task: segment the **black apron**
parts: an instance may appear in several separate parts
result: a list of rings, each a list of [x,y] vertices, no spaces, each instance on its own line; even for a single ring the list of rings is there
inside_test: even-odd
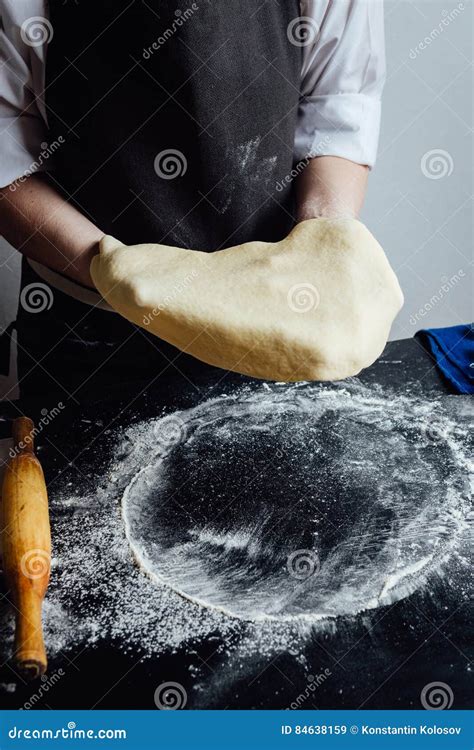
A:
[[[293,149],[300,88],[301,50],[286,37],[289,23],[300,14],[297,0],[262,2],[258,0],[198,0],[195,4],[173,0],[103,0],[83,0],[79,3],[50,0],[50,19],[55,33],[48,47],[45,96],[49,127],[48,143],[56,145],[53,184],[103,231],[128,244],[152,242],[210,251],[253,240],[277,241],[286,235],[294,224],[292,186],[286,178],[293,166]],[[196,368],[196,361],[110,312],[86,306],[53,289],[50,309],[32,312],[19,305],[18,327],[20,388],[23,395],[53,390],[77,398],[98,384],[154,376],[162,370]],[[24,263],[22,286],[44,282]]]

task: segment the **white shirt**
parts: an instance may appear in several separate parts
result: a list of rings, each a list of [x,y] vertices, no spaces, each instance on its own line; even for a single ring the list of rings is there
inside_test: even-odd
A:
[[[288,39],[302,48],[301,92],[294,151],[297,162],[312,156],[332,155],[370,166],[374,164],[377,148],[380,123],[380,100],[385,78],[383,0],[300,0],[301,17],[290,24],[287,30]],[[23,175],[32,171],[51,170],[53,159],[45,161],[39,157],[47,138],[47,120],[44,102],[45,68],[48,33],[44,43],[29,44],[22,27],[32,17],[48,18],[47,3],[43,0],[0,0],[0,187],[4,187]]]

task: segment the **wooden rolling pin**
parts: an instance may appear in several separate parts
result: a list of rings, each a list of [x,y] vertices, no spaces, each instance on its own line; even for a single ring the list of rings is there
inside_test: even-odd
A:
[[[21,417],[13,421],[13,434],[15,457],[10,458],[4,473],[1,497],[1,544],[4,574],[16,610],[15,649],[15,660],[21,673],[28,679],[34,679],[42,675],[48,666],[43,637],[42,620],[42,604],[49,580],[51,552],[51,544],[47,490],[41,465],[34,453],[33,437],[34,424],[29,418]]]

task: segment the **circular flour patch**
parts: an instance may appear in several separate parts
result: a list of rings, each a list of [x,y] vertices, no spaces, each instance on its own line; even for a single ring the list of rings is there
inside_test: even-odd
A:
[[[262,386],[206,401],[194,408],[149,423],[151,453],[147,464],[135,475],[124,493],[122,506],[128,540],[139,563],[154,577],[188,598],[245,619],[317,619],[349,615],[403,598],[424,583],[451,553],[466,522],[466,459],[456,438],[456,427],[433,403],[376,394],[357,384],[334,389],[314,385]]]

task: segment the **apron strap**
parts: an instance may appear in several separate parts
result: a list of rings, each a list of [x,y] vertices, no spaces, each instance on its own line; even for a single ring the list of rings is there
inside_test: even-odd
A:
[[[16,329],[16,321],[13,321],[0,335],[0,375],[8,376],[10,368],[10,364],[11,344],[13,331]]]

